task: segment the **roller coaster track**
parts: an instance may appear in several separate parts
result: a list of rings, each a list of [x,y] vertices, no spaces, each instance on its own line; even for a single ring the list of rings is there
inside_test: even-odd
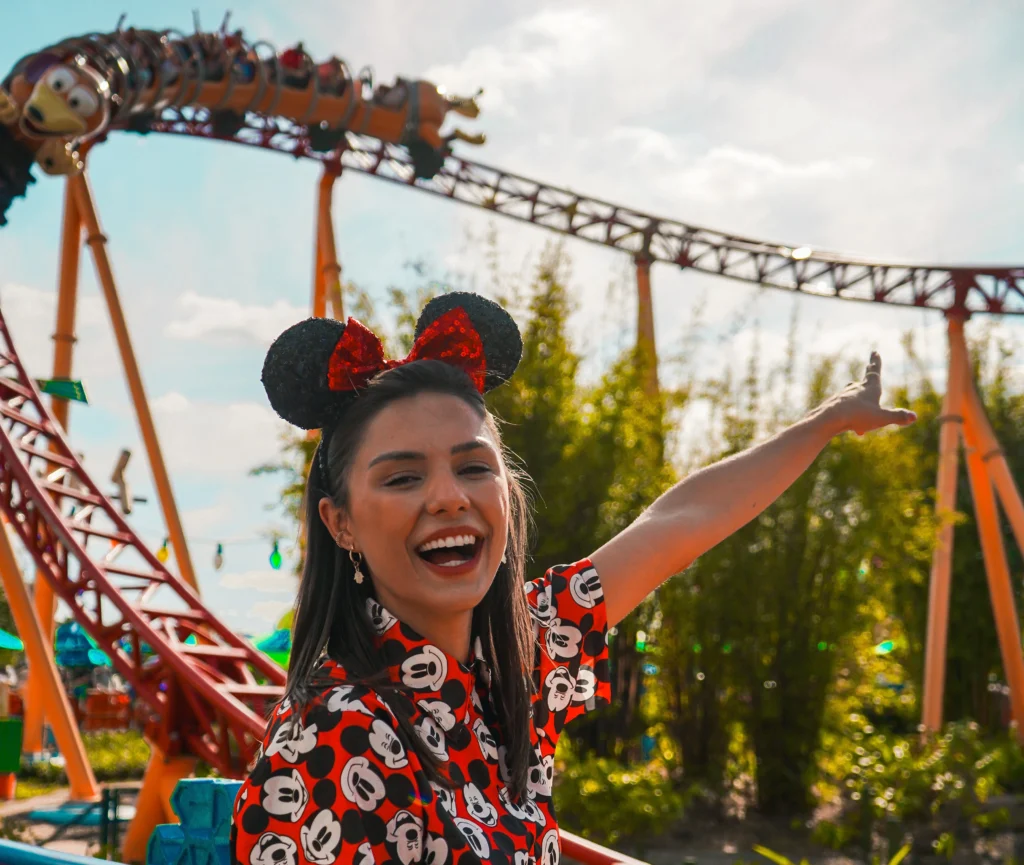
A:
[[[233,135],[218,134],[210,110],[199,108],[169,109],[151,124],[151,131],[227,141],[267,149],[374,176],[556,232],[627,253],[634,257],[773,288],[820,296],[893,305],[1008,315],[1024,315],[1024,266],[947,266],[871,262],[837,254],[749,239],[645,213],[450,155],[434,178],[418,178],[405,148],[348,132],[343,148],[327,154],[311,148],[307,129],[286,119],[247,115],[245,126]]]
[[[373,82],[352,76],[341,60],[317,66],[303,53],[298,70],[285,71],[282,59],[265,42],[249,46],[239,35],[120,31],[76,37],[19,61],[7,82],[28,71],[35,56],[71,51],[105,83],[108,101],[105,123],[85,140],[98,145],[111,131],[152,132],[231,142],[319,161],[331,172],[357,171],[629,254],[640,262],[660,262],[782,290],[843,299],[963,313],[1024,315],[1024,266],[935,266],[872,262],[798,246],[767,243],[652,215],[453,156],[447,139],[408,106],[395,111],[365,96]],[[193,754],[226,774],[239,774],[256,752],[269,706],[282,695],[284,672],[223,625],[185,583],[158,562],[84,470],[22,367],[0,314],[0,511],[34,558],[36,565],[151,713],[147,731],[165,755]],[[25,191],[33,153],[25,155],[13,132],[0,146],[0,189],[7,197],[0,210]],[[151,646],[156,654],[145,660],[141,645]],[[450,110],[465,108],[467,100],[454,100]],[[335,75],[322,84],[325,67]]]
[[[0,511],[31,554],[36,567],[136,693],[148,711],[147,735],[167,754],[191,753],[227,775],[242,772],[254,755],[263,736],[268,708],[282,694],[285,672],[221,623],[186,583],[162,565],[84,470],[18,357],[5,321],[0,313]],[[156,655],[144,659],[141,645],[151,646]],[[195,634],[195,644],[185,642]]]

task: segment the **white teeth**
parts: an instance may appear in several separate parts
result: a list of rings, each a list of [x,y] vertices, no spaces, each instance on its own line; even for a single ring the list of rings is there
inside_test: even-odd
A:
[[[466,535],[451,536],[434,540],[421,545],[417,548],[418,552],[422,552],[449,547],[464,546],[474,544],[477,540],[476,536],[465,534]]]

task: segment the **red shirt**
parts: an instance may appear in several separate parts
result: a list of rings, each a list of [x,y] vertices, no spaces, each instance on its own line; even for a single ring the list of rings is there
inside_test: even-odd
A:
[[[489,674],[478,640],[469,667],[433,646],[372,600],[368,602],[379,648],[389,660],[389,678],[405,685],[411,722],[429,749],[439,757],[453,782],[452,791],[428,782],[416,753],[407,745],[390,709],[367,687],[347,684],[345,670],[331,659],[323,661],[318,672],[332,681],[301,714],[285,703],[274,712],[261,756],[236,798],[232,845],[234,861],[243,865],[480,865],[558,865],[560,848],[551,795],[554,752],[565,723],[610,699],[606,637],[607,621],[599,576],[588,559],[556,568],[525,586],[536,638],[531,762],[527,797],[513,803],[506,788],[505,746],[488,691]]]

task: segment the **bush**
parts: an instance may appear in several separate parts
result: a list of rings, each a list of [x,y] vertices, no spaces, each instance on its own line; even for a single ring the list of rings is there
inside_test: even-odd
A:
[[[1020,746],[1008,738],[983,738],[977,723],[950,724],[938,735],[900,735],[877,730],[862,714],[850,714],[845,737],[837,740],[820,762],[826,776],[819,783],[819,793],[839,806],[839,813],[831,824],[820,824],[814,832],[818,840],[838,848],[858,837],[868,844],[872,833],[886,826],[908,831],[920,840],[947,838],[951,842],[964,837],[971,829],[992,827],[1000,815],[987,813],[983,804],[992,796],[1020,783],[1024,761]]]
[[[84,733],[82,737],[88,760],[98,781],[113,781],[139,779],[143,776],[149,757],[150,749],[140,733],[133,731],[113,732]],[[45,762],[24,766],[18,776],[50,783],[68,783],[64,767]]]
[[[667,767],[657,762],[625,768],[615,760],[591,756],[578,761],[566,746],[559,750],[554,793],[556,811],[560,824],[566,828],[598,843],[615,844],[620,841],[630,841],[642,845],[644,840],[663,833],[682,814],[683,798],[674,788]]]

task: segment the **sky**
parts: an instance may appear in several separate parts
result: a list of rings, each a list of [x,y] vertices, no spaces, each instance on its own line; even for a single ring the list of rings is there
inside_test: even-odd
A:
[[[488,135],[485,147],[461,147],[461,155],[529,177],[682,221],[772,241],[893,262],[1024,263],[1024,144],[1022,20],[1010,4],[911,3],[751,0],[485,4],[446,0],[425,4],[315,0],[289,4],[259,0],[233,9],[232,25],[284,48],[301,39],[314,57],[342,56],[354,70],[370,64],[378,82],[402,76],[428,79],[456,93],[484,88],[480,120],[459,125]],[[295,598],[288,543],[282,570],[270,569],[268,532],[288,528],[275,511],[280,482],[248,471],[276,457],[283,426],[267,405],[259,375],[265,349],[281,330],[309,314],[317,167],[253,149],[174,137],[115,135],[90,155],[89,173],[121,297],[205,600],[232,627],[247,634],[267,634]],[[702,326],[686,360],[698,374],[717,374],[739,363],[756,342],[766,361],[782,358],[792,317],[798,316],[801,361],[839,350],[853,359],[880,350],[892,381],[907,368],[900,337],[910,330],[938,386],[944,382],[944,321],[939,313],[798,297],[658,265],[652,273],[658,347],[663,357],[677,356],[698,310]],[[496,232],[503,272],[527,273],[553,235],[353,173],[336,184],[333,222],[344,275],[382,300],[389,285],[416,285],[410,261],[461,289],[487,286],[487,233]],[[83,253],[74,373],[85,381],[91,404],[71,406],[70,438],[100,482],[106,483],[121,447],[134,450],[129,476],[137,494],[148,497],[130,521],[156,547],[165,534],[110,326],[89,258]],[[46,377],[51,370],[62,182],[38,173],[39,181],[8,213],[9,225],[0,230],[0,305],[31,375]],[[593,376],[636,332],[629,259],[603,248],[569,243],[577,308],[571,330]],[[0,67],[69,35],[113,28],[126,3],[56,1],[23,5],[0,33]],[[208,30],[218,28],[225,8],[202,0],[131,3],[130,24],[191,30],[193,7]],[[700,441],[702,416],[699,407],[683,416],[686,437]],[[1018,321],[1006,318],[997,328],[1014,341],[1022,333]],[[223,569],[212,567],[216,543],[225,545]]]

